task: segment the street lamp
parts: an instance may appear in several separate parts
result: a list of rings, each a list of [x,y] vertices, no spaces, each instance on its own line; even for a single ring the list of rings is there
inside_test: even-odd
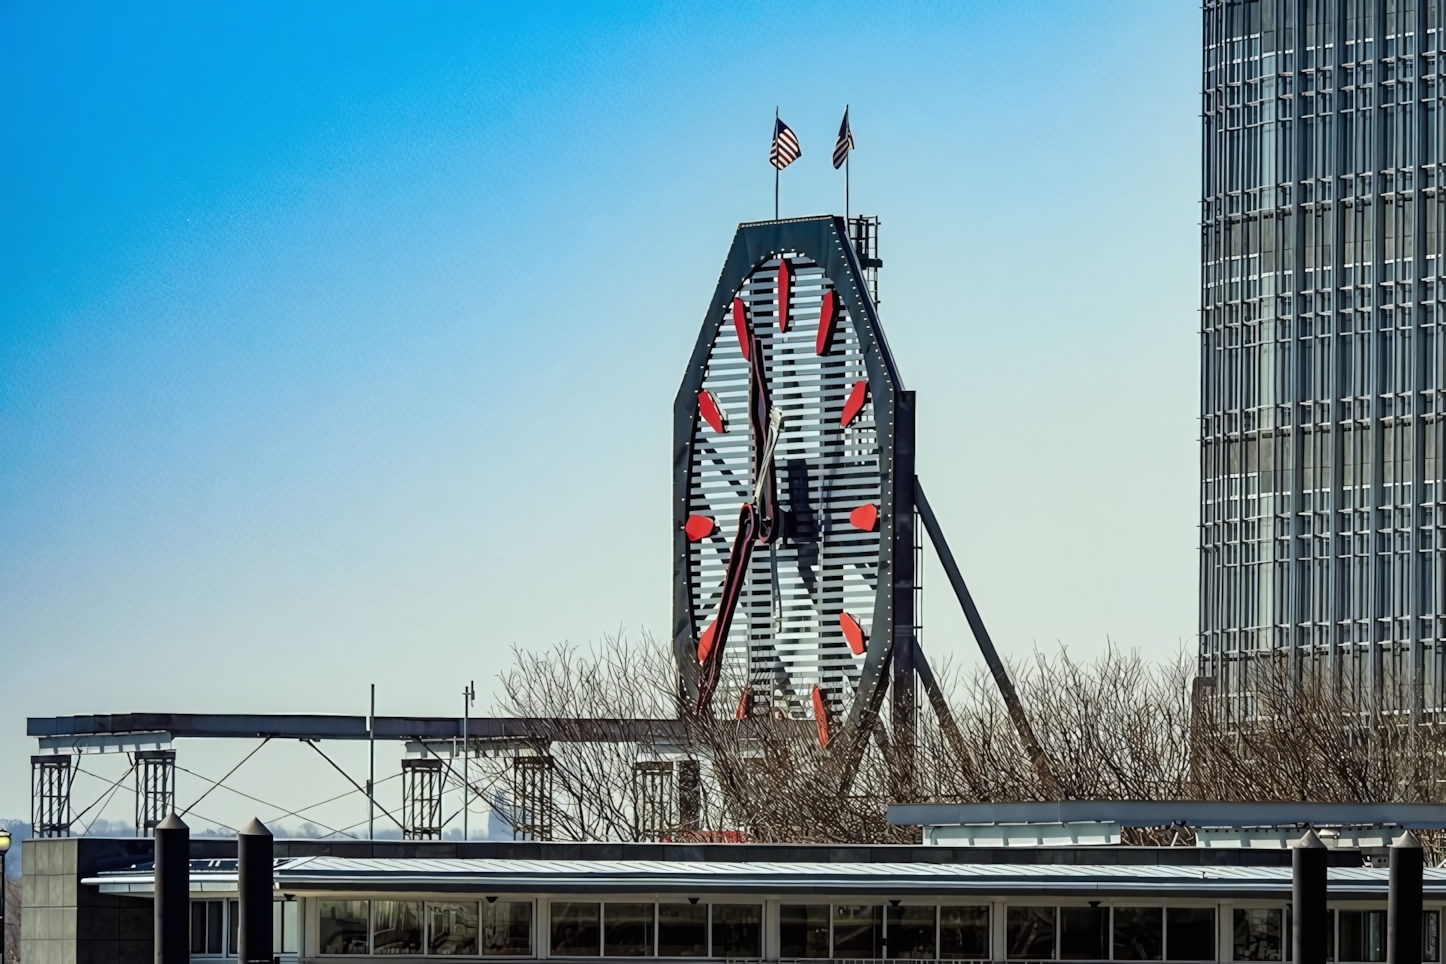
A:
[[[8,891],[5,868],[5,856],[10,846],[11,836],[7,829],[0,827],[0,964],[4,962],[6,910]]]

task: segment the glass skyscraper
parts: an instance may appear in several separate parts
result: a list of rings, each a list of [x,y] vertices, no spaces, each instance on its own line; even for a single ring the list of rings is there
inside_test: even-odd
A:
[[[1430,715],[1446,705],[1446,567],[1439,555],[1446,537],[1446,467],[1442,464],[1445,397],[1439,324],[1446,295],[1442,224],[1446,194],[1441,115],[1444,0],[1208,0],[1203,4],[1200,612],[1199,671],[1238,713],[1249,714],[1252,676],[1268,661],[1328,672],[1363,705]]]

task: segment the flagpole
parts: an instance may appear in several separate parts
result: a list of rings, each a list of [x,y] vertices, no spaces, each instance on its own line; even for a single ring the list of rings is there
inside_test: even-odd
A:
[[[775,164],[775,220],[779,220],[779,180],[781,169]],[[775,116],[775,127],[773,136],[774,136],[775,143],[777,139],[777,124],[779,116],[778,108],[776,105]]]
[[[848,150],[845,156],[846,186],[846,224],[848,220],[850,212],[850,170],[851,150]],[[849,105],[846,104],[845,118],[848,119]],[[851,137],[851,127],[850,132]]]

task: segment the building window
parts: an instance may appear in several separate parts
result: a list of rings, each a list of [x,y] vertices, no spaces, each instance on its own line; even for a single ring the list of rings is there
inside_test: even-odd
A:
[[[833,932],[833,956],[847,958],[879,958],[882,934],[880,908],[869,905],[838,905],[834,907]]]
[[[887,957],[899,959],[932,960],[937,957],[936,948],[937,908],[933,906],[892,906],[887,908]]]
[[[554,956],[601,956],[600,903],[552,902],[551,907],[551,949]]]
[[[711,956],[718,957],[759,959],[762,955],[762,905],[745,905],[715,904],[711,906],[712,918],[712,937]]]
[[[1283,957],[1283,910],[1276,908],[1236,908],[1234,912],[1234,936],[1233,959],[1237,961],[1281,961]]]
[[[1080,907],[1063,907],[1059,909],[1060,938],[1059,947],[1059,957],[1063,960],[1102,960],[1108,958],[1109,908],[1095,906]]]
[[[533,952],[532,938],[533,906],[531,902],[492,901],[482,905],[481,926],[482,954],[487,955],[502,955],[531,956]]]
[[[319,943],[321,954],[369,954],[369,901],[324,900],[319,903]]]
[[[1164,934],[1163,909],[1156,907],[1115,907],[1113,911],[1113,944],[1115,960],[1148,961],[1158,961],[1163,957]]]
[[[428,933],[428,953],[434,955],[474,955],[478,953],[478,905],[472,902],[460,903],[431,903],[427,904]]]
[[[781,905],[780,910],[780,956],[786,958],[812,958],[825,959],[830,957],[830,905]]]
[[[976,959],[989,957],[989,906],[949,906],[939,908],[940,919],[939,942],[941,959]]]
[[[190,927],[191,955],[222,955],[225,931],[224,912],[224,900],[191,900],[191,922]]]
[[[708,906],[700,904],[663,904],[657,906],[659,955],[665,957],[706,957],[708,953],[707,938]]]
[[[605,956],[652,956],[654,941],[654,905],[650,903],[608,903],[604,905],[603,951]]]
[[[1337,913],[1338,925],[1339,960],[1343,962],[1370,962],[1385,961],[1386,935],[1386,912],[1382,910],[1357,911],[1353,910],[1342,910]]]
[[[1006,936],[1009,959],[1051,960],[1055,959],[1056,909],[1052,907],[1008,907],[1006,917]]]
[[[294,900],[273,900],[273,950],[279,954],[297,954],[299,949],[298,902]]]
[[[1214,961],[1216,957],[1216,935],[1215,910],[1211,908],[1167,908],[1166,913],[1166,959],[1170,961]]]
[[[373,953],[377,955],[417,955],[422,953],[423,944],[422,927],[422,906],[420,902],[387,900],[372,901],[373,929]]]

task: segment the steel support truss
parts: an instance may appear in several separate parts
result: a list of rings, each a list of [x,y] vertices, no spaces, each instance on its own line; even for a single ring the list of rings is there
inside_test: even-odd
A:
[[[440,758],[404,759],[401,764],[403,787],[402,819],[404,839],[441,839],[443,826],[442,803],[446,764]]]
[[[72,755],[54,754],[31,756],[32,771],[31,778],[32,800],[31,822],[33,836],[42,838],[71,836],[71,790],[75,772]]]
[[[135,794],[135,828],[138,836],[152,836],[155,828],[175,809],[176,782],[176,750],[140,750],[134,756]]]

